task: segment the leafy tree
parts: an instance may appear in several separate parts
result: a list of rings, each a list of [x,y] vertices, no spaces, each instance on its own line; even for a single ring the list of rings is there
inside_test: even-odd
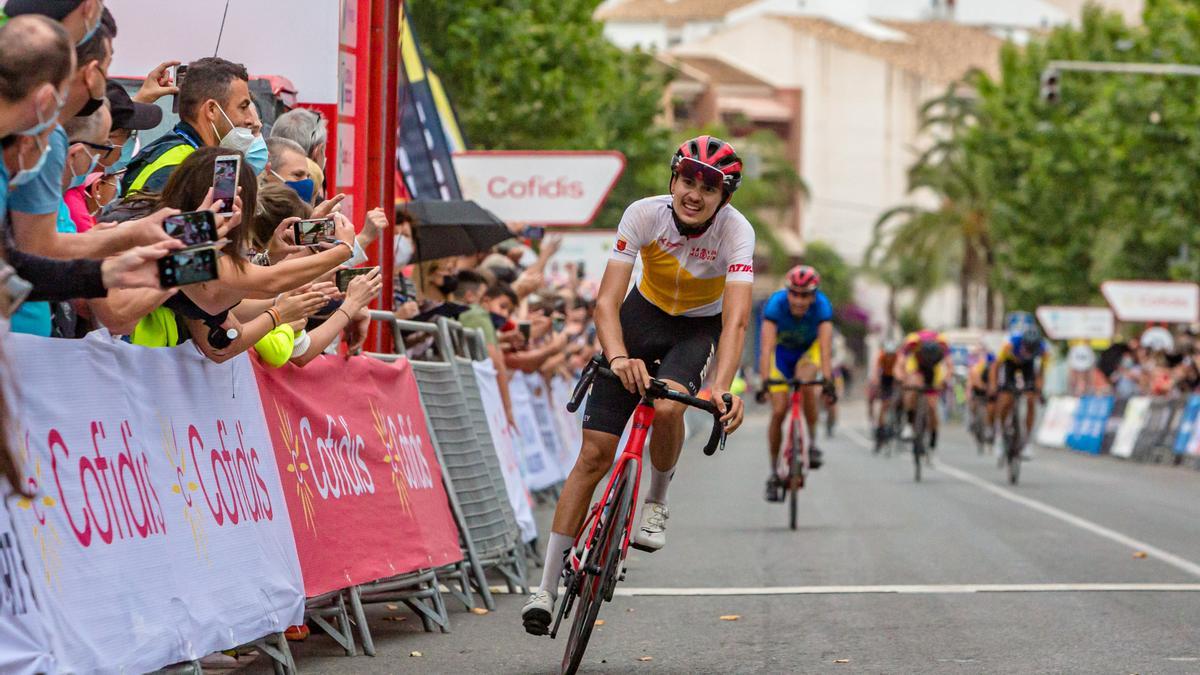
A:
[[[614,228],[624,206],[638,198],[664,190],[671,147],[667,131],[656,124],[669,71],[645,52],[621,50],[604,39],[602,25],[591,18],[599,0],[510,0],[502,3],[454,0],[409,0],[409,12],[429,65],[439,74],[458,112],[459,123],[473,147],[481,149],[617,149],[626,155],[626,169],[596,224]]]

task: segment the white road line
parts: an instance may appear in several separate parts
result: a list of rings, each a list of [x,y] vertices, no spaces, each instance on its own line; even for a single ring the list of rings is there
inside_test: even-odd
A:
[[[947,475],[990,492],[997,496],[1032,509],[1084,530],[1146,554],[1176,568],[1200,578],[1200,565],[1174,554],[1086,519],[1040,501],[1017,493],[1010,489],[991,483],[972,474],[939,461],[934,461],[934,468]],[[866,438],[853,429],[846,429],[848,435],[865,449],[871,449],[871,445]]]
[[[877,594],[965,594],[988,593],[1051,593],[1074,592],[1200,592],[1200,584],[1134,583],[1045,583],[1041,584],[969,584],[818,586],[721,588],[624,588],[617,586],[615,595],[628,597],[645,596],[755,596]]]

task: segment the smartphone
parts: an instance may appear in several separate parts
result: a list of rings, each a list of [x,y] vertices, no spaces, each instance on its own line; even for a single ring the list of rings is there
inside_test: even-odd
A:
[[[241,155],[221,155],[216,158],[214,163],[213,184],[213,198],[214,202],[218,200],[223,201],[223,211],[217,215],[227,216],[232,215],[235,200],[237,193],[237,187],[241,161]]]
[[[182,64],[177,66],[176,65],[173,80],[174,86],[181,87],[183,80],[189,66]],[[172,108],[172,112],[177,114],[179,111],[179,105],[180,95],[176,93],[173,97]]]
[[[553,331],[557,333],[562,331],[565,325],[565,318],[560,316],[556,316],[552,318],[552,325]]]
[[[531,338],[531,323],[528,321],[518,321],[517,326],[519,331],[522,335],[525,341],[528,342]]]
[[[581,260],[577,262],[576,274],[577,272],[577,279],[582,280],[585,278],[585,261]]]
[[[545,228],[541,226],[527,226],[523,232],[524,237],[532,241],[539,241],[545,237]]]
[[[217,252],[211,248],[204,248],[195,250],[187,250],[167,255],[158,261],[160,285],[164,288],[169,288],[210,281],[218,278],[217,259]]]
[[[217,235],[214,217],[212,211],[192,211],[167,217],[163,223],[164,231],[169,235],[182,241],[186,246],[190,247],[210,243],[216,241]]]
[[[294,224],[294,235],[296,244],[300,246],[311,246],[323,241],[331,241],[335,239],[335,223],[333,217],[328,218],[303,220]]]
[[[368,274],[378,269],[377,267],[368,267],[364,268],[347,268],[339,269],[336,274],[336,285],[339,292],[345,293],[351,280],[357,276]]]

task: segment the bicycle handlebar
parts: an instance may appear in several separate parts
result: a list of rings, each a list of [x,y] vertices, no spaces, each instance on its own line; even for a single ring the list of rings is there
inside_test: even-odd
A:
[[[708,412],[713,416],[713,429],[703,451],[705,455],[713,455],[719,447],[723,451],[726,438],[724,427],[720,420],[721,414],[713,402],[670,389],[663,381],[652,378],[644,396],[644,400],[666,399]],[[601,357],[596,356],[585,367],[566,407],[568,411],[575,414],[597,375],[619,380],[619,377],[603,364]],[[726,393],[723,398],[727,408],[732,404],[732,395]]]
[[[803,386],[822,385],[826,381],[821,377],[810,380],[802,380],[794,378],[783,379],[775,378],[766,379],[763,383],[764,387],[780,385],[784,385],[790,388],[798,388]]]

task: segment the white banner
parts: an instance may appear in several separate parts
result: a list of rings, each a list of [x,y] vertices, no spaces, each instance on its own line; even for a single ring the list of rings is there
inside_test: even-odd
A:
[[[537,538],[537,527],[532,512],[532,499],[521,473],[520,463],[514,445],[513,431],[508,425],[499,391],[495,366],[490,360],[472,362],[492,438],[505,482],[508,497],[523,539],[527,542]]]
[[[506,222],[521,222],[537,225],[587,225],[595,218],[601,206],[624,169],[625,161],[621,153],[613,151],[468,151],[454,154],[453,161],[464,198],[475,201]]]
[[[1066,438],[1072,428],[1074,421],[1074,416],[1079,404],[1079,399],[1075,397],[1056,396],[1051,398],[1047,404],[1035,437],[1037,444],[1045,447],[1066,448]]]
[[[1123,281],[1106,281],[1101,284],[1101,292],[1113,310],[1117,318],[1124,322],[1146,322],[1191,323],[1200,320],[1200,286],[1191,282]]]
[[[536,404],[522,374],[514,371],[509,384],[514,419],[519,433],[518,443],[520,447],[522,466],[527,486],[530,490],[537,491],[551,487],[565,478],[559,469],[557,461],[544,446],[536,414],[533,408]]]
[[[1151,399],[1143,396],[1136,396],[1129,399],[1126,403],[1122,419],[1110,450],[1111,455],[1116,457],[1127,458],[1131,457],[1138,437],[1145,425],[1148,417]]]
[[[298,559],[253,371],[246,354],[219,365],[207,360],[189,344],[174,349],[145,349],[95,333],[85,340],[54,340],[14,334],[5,341],[14,381],[25,384],[16,403],[15,430],[23,475],[38,497],[12,508],[15,530],[29,556],[29,571],[46,589],[44,610],[64,649],[58,656],[66,669],[89,672],[145,672],[242,644],[302,622],[304,596]]]
[[[566,478],[574,464],[573,458],[569,458],[559,431],[557,415],[552,409],[553,405],[548,387],[543,376],[539,373],[518,373],[517,376],[523,376],[531,395],[532,407],[542,439],[542,444],[558,467],[560,475]]]
[[[550,397],[551,409],[558,424],[559,434],[561,441],[561,451],[559,455],[559,465],[567,474],[574,466],[580,452],[582,441],[582,434],[581,417],[567,411],[566,406],[570,399],[575,382],[570,382],[560,377],[556,377],[551,380]]]
[[[1110,339],[1115,331],[1115,318],[1111,309],[1104,307],[1066,306],[1042,306],[1037,308],[1036,315],[1048,337],[1055,340],[1090,339]]]
[[[13,529],[8,509],[0,505],[0,672],[18,675],[32,675],[59,671],[52,653],[51,633],[47,625],[39,598],[45,595],[45,587],[35,586],[35,580],[29,576],[29,566]],[[5,505],[11,506],[17,501],[10,498],[4,500]]]

